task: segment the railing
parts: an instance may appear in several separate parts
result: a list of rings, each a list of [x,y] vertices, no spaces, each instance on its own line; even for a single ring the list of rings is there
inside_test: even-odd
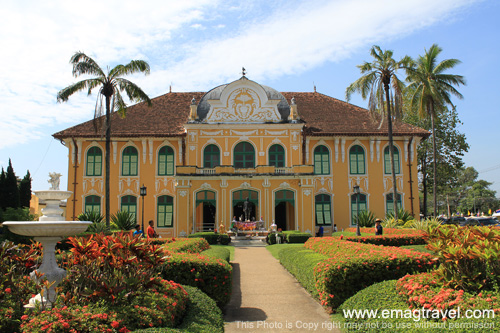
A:
[[[293,168],[291,167],[276,167],[275,170],[275,174],[293,174]]]
[[[212,175],[216,174],[216,169],[214,168],[205,168],[201,169],[196,169],[196,172],[197,174]]]

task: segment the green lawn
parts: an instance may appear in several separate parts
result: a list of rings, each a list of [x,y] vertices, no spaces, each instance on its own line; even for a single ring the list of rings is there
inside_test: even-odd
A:
[[[266,248],[273,256],[274,257],[279,260],[278,252],[285,248],[294,247],[302,247],[305,245],[301,243],[298,244],[278,244],[270,245],[266,246]]]

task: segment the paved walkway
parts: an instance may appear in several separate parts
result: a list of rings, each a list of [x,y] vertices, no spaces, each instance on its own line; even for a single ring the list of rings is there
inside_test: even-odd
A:
[[[279,262],[270,253],[265,247],[251,244],[245,247],[243,242],[235,245],[235,259],[233,263],[233,288],[232,297],[225,309],[225,332],[341,332],[331,322],[328,315],[320,305],[305,291],[291,274],[283,268]]]

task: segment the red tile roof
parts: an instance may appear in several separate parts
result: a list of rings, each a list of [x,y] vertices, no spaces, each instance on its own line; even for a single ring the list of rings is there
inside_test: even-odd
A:
[[[283,96],[289,101],[295,97],[299,115],[305,123],[305,129],[309,135],[321,136],[344,135],[352,136],[387,135],[387,121],[379,129],[379,123],[373,120],[367,110],[337,99],[315,92],[282,92]],[[176,92],[166,94],[152,99],[152,106],[148,107],[144,102],[129,107],[125,118],[121,118],[118,114],[112,113],[112,137],[167,137],[185,135],[184,126],[188,119],[192,97],[199,101],[204,94],[203,92],[186,92],[180,93]],[[102,131],[96,132],[94,128],[94,122],[91,120],[56,133],[52,135],[58,139],[73,137],[82,137],[86,138],[101,137]],[[420,128],[399,122],[394,124],[393,129],[394,136],[416,136],[427,137],[429,132]]]

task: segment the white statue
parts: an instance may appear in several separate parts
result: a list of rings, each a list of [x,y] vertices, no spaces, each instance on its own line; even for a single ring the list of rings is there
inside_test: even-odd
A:
[[[47,182],[51,184],[51,186],[50,190],[59,190],[60,178],[62,175],[62,174],[54,172],[52,172],[48,174],[50,178]]]

